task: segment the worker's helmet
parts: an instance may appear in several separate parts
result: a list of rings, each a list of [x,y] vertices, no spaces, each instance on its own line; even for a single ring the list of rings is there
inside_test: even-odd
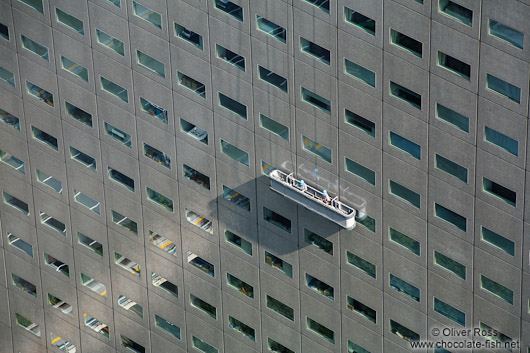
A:
[[[327,194],[327,191],[325,190],[323,190],[323,194]]]
[[[304,180],[300,180],[300,183],[303,184],[305,183]]]

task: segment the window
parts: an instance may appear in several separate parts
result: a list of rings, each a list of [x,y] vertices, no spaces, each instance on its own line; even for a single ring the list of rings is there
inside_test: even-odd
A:
[[[53,256],[44,253],[44,258],[46,266],[47,265],[57,272],[61,273],[67,277],[69,277],[70,272],[69,271],[69,265],[59,260]]]
[[[85,326],[102,335],[107,338],[109,338],[109,330],[108,325],[105,324],[90,315],[84,312],[83,316],[84,324]],[[70,351],[66,351],[68,352],[70,353]]]
[[[206,99],[205,85],[194,79],[178,71],[177,73],[179,81],[179,84],[199,95],[201,97]]]
[[[85,111],[81,109],[66,101],[65,100],[65,105],[67,114],[74,119],[92,128],[93,124],[92,119],[92,115]]]
[[[142,51],[137,50],[137,63],[142,66],[160,76],[165,79],[165,70],[164,63],[161,62],[146,54],[141,52]]]
[[[271,296],[267,295],[266,298],[266,304],[268,308],[274,311],[292,321],[294,321],[294,309],[271,297]]]
[[[202,216],[201,216],[194,212],[187,209],[186,210],[186,220],[190,223],[211,234],[213,234],[213,225],[212,221],[209,220]]]
[[[75,148],[70,146],[69,150],[70,152],[70,158],[80,163],[89,169],[93,171],[96,171],[96,160],[90,156],[80,151]]]
[[[308,3],[309,3],[323,11],[329,14],[329,0],[303,0]]]
[[[259,78],[264,81],[274,86],[282,91],[286,93],[288,92],[287,79],[263,67],[258,65]]]
[[[375,137],[375,123],[357,114],[345,109],[345,122],[353,126],[372,137]]]
[[[130,191],[134,192],[135,190],[135,184],[134,179],[131,178],[113,168],[109,166],[108,169],[108,175],[110,179],[118,183],[123,186]]]
[[[471,66],[457,59],[442,52],[438,51],[438,65],[470,81],[470,74]]]
[[[434,209],[435,216],[453,225],[464,232],[467,231],[467,219],[453,211],[450,210],[436,203],[435,204],[435,211]]]
[[[271,164],[262,160],[261,163],[261,173],[268,176],[273,170],[278,169],[278,168]]]
[[[518,157],[518,141],[512,138],[486,126],[485,125],[484,132],[484,140],[495,145],[500,148]]]
[[[16,129],[16,130],[20,131],[20,122],[19,118],[4,110],[0,108],[0,121]]]
[[[4,81],[9,84],[15,87],[15,81],[14,74],[11,72],[7,70],[2,67],[0,67],[0,80]]]
[[[131,135],[106,122],[104,122],[105,134],[109,136],[115,140],[121,143],[127,147],[131,148]]]
[[[257,25],[257,29],[275,38],[281,42],[286,43],[286,30],[282,27],[258,15],[256,17]]]
[[[487,88],[519,104],[520,104],[521,92],[521,88],[518,87],[507,82],[488,73],[487,76]]]
[[[49,62],[49,51],[47,47],[39,43],[34,41],[27,37],[23,35],[21,35],[21,41],[23,48],[24,48],[30,51],[39,57]]]
[[[371,352],[367,350],[353,342],[349,340],[348,339],[347,352],[348,353],[371,353]]]
[[[439,0],[439,11],[444,14],[468,26],[472,26],[473,11],[454,2],[449,0]]]
[[[13,234],[8,232],[7,235],[8,244],[21,251],[27,255],[31,257],[33,257],[33,246],[30,244],[24,241],[20,238],[17,236]]]
[[[435,153],[435,168],[440,170],[448,174],[457,178],[467,184],[468,178],[468,170],[464,167],[441,156]]]
[[[215,277],[215,270],[214,265],[195,254],[191,252],[188,252],[187,257],[187,259],[188,263],[209,275],[212,277]]]
[[[516,201],[517,193],[487,178],[483,177],[483,191],[501,200],[514,207],[516,207]]]
[[[400,232],[390,227],[389,228],[389,239],[394,242],[402,246],[410,251],[414,254],[420,256],[420,242],[419,242]]]
[[[345,157],[345,170],[367,182],[370,184],[375,186],[375,172],[370,169],[365,167],[359,163],[355,162],[347,157]]]
[[[38,337],[42,336],[41,335],[41,330],[39,325],[35,323],[23,316],[17,313],[15,313],[16,321],[17,325],[21,326],[21,327]]]
[[[3,191],[3,195],[4,203],[16,209],[21,212],[25,215],[28,216],[30,213],[28,204],[17,198]]]
[[[421,110],[421,103],[422,99],[421,95],[410,90],[400,85],[390,81],[390,94],[395,97],[404,101],[414,107]]]
[[[162,27],[162,18],[160,14],[142,5],[135,1],[133,1],[133,7],[134,15],[140,18],[156,27],[156,28],[161,29]]]
[[[96,29],[97,42],[108,48],[112,50],[118,54],[125,57],[124,43],[116,38],[113,37],[98,29]]]
[[[227,283],[228,285],[233,287],[243,294],[251,298],[254,298],[254,291],[252,286],[234,276],[229,273],[227,273]]]
[[[393,29],[390,29],[390,42],[395,45],[403,49],[420,58],[422,58],[422,43],[412,38]]]
[[[351,76],[372,87],[375,87],[375,82],[376,76],[375,72],[367,69],[362,66],[355,63],[347,59],[344,59],[344,65],[345,73]]]
[[[275,212],[265,207],[263,207],[263,215],[264,219],[279,228],[289,233],[291,233],[291,222],[290,220]]]
[[[419,160],[421,159],[421,146],[389,130],[390,144],[406,153]]]
[[[406,295],[418,302],[420,302],[420,289],[416,287],[394,275],[390,273],[389,275],[390,279],[390,287],[397,291]]]
[[[278,136],[287,141],[289,141],[289,128],[262,114],[260,114],[260,126],[266,130]]]
[[[126,348],[130,350],[135,353],[145,353],[145,348],[139,344],[127,337],[121,334],[120,335],[121,346]]]
[[[329,241],[317,234],[305,228],[304,229],[304,236],[305,242],[312,245],[328,254],[333,256],[333,243]]]
[[[250,200],[249,198],[234,190],[224,185],[223,186],[223,198],[228,201],[244,209],[245,210],[250,212]]]
[[[319,336],[324,339],[332,343],[333,344],[335,344],[335,340],[334,331],[331,330],[319,323],[315,321],[308,317],[306,317],[307,328],[310,332],[311,331]]]
[[[192,336],[192,339],[193,347],[204,353],[218,353],[218,349],[212,346],[204,341],[200,339],[195,336]],[[216,2],[219,1],[223,1],[221,0],[216,0]]]
[[[173,200],[152,189],[148,187],[146,187],[147,198],[163,208],[167,211],[173,213],[174,205]]]
[[[87,288],[101,296],[106,297],[106,286],[102,283],[88,276],[81,272],[81,281],[83,286]]]
[[[444,316],[462,326],[465,326],[465,313],[435,297],[434,298],[434,310]]]
[[[249,255],[252,256],[252,243],[227,230],[225,232],[225,238],[228,243],[236,247],[244,252]]]
[[[82,21],[75,17],[65,12],[58,8],[56,8],[56,17],[58,22],[61,23],[66,26],[73,30],[82,35],[84,35],[83,21]]]
[[[9,41],[10,38],[9,33],[9,28],[5,25],[1,23],[0,24],[0,37],[5,39],[5,40]]]
[[[497,248],[514,257],[515,251],[515,243],[507,238],[482,226],[481,227],[481,240],[496,248]]]
[[[158,287],[175,297],[178,298],[178,287],[174,284],[170,282],[166,279],[158,274],[153,272],[151,277],[153,286]]]
[[[12,281],[13,285],[25,292],[35,297],[37,297],[37,295],[36,286],[33,284],[18,276],[13,273],[12,274]]]
[[[349,251],[346,251],[346,257],[347,263],[362,271],[362,272],[375,279],[376,277],[376,266],[368,261],[354,254]]]
[[[221,139],[220,141],[221,145],[221,152],[240,163],[245,165],[245,166],[249,167],[249,157],[248,153],[229,143]]]
[[[181,124],[181,130],[193,138],[207,145],[208,145],[208,133],[206,130],[202,129],[195,125],[181,118],[180,120]]]
[[[245,59],[244,57],[221,46],[217,44],[216,43],[216,48],[217,58],[218,58],[234,66],[240,70],[244,72],[245,70]]]
[[[124,309],[140,317],[141,318],[143,318],[143,307],[136,302],[126,296],[120,295],[118,297],[118,305]]]
[[[118,98],[123,101],[123,102],[128,103],[128,90],[111,81],[101,76],[100,77],[101,85],[101,89]]]
[[[327,99],[318,95],[313,92],[308,90],[303,87],[301,87],[301,97],[303,101],[314,106],[315,107],[321,110],[328,115],[331,114],[331,102]]]
[[[144,154],[146,157],[151,159],[166,168],[171,169],[171,159],[169,155],[164,153],[161,151],[145,143],[144,144]]]
[[[325,283],[318,279],[306,273],[305,278],[306,276],[306,283],[307,287],[311,289],[332,300],[334,300],[334,288]]]
[[[197,33],[194,32],[176,23],[174,23],[175,35],[176,37],[181,39],[193,45],[198,48],[198,49],[203,50],[203,37]]]
[[[413,341],[416,342],[420,340],[420,335],[404,326],[395,321],[390,319],[390,331],[394,334],[403,339],[409,342]]]
[[[231,111],[240,117],[245,120],[247,120],[247,108],[246,106],[227,96],[219,92],[219,105]]]
[[[48,294],[48,304],[54,308],[59,310],[60,311],[64,314],[72,318],[74,317],[73,308],[73,306],[67,303],[63,300],[49,293]]]
[[[300,43],[301,51],[317,59],[325,64],[330,65],[330,51],[300,36]]]
[[[138,235],[138,227],[137,223],[125,216],[113,210],[111,210],[112,218],[113,223],[114,223],[119,226],[124,228],[129,231],[135,235]]]
[[[313,154],[327,162],[332,164],[332,150],[327,147],[303,135],[302,136],[302,145],[303,149]]]
[[[58,151],[58,139],[53,136],[31,125],[32,137],[38,141],[46,145],[56,151]]]
[[[389,180],[389,193],[397,197],[415,207],[419,209],[421,206],[421,195],[391,180]]]
[[[204,312],[208,315],[214,319],[216,319],[216,308],[199,298],[190,293],[190,304],[194,307]]]
[[[140,97],[140,103],[142,111],[152,116],[157,118],[161,121],[166,124],[168,124],[168,114],[167,110],[149,101],[142,97]]]
[[[25,165],[23,161],[15,157],[6,151],[0,150],[0,162],[1,162],[5,164],[23,174],[25,174]]]
[[[168,333],[176,338],[180,340],[181,338],[181,332],[179,327],[173,324],[161,317],[155,314],[155,325]]]
[[[77,232],[78,238],[78,243],[84,246],[95,253],[96,254],[100,256],[103,256],[103,245],[95,240],[83,234],[84,233]]]
[[[164,250],[167,253],[176,257],[178,256],[177,251],[178,250],[176,244],[172,241],[150,230],[149,229],[150,243],[152,244],[160,249]]]
[[[209,177],[190,167],[185,164],[183,164],[183,173],[184,177],[190,180],[207,189],[208,190],[210,190],[210,179]]]
[[[292,265],[285,261],[266,251],[265,252],[265,263],[274,268],[278,270],[286,275],[291,278],[293,277],[293,272]]]
[[[452,273],[458,277],[464,280],[466,279],[466,267],[458,262],[442,254],[437,251],[434,251],[434,263],[439,266]]]
[[[376,22],[368,17],[347,7],[344,7],[344,15],[345,21],[351,24],[360,28],[371,35],[375,36],[376,30]]]
[[[489,292],[510,304],[513,305],[513,298],[514,294],[513,291],[497,282],[492,280],[485,276],[481,274],[481,288]]]
[[[493,345],[494,344],[501,344],[495,347],[503,347],[508,351],[512,352],[512,348],[518,347],[517,343],[513,342],[513,339],[494,329],[488,325],[483,323],[484,322],[479,322],[481,331],[487,333],[485,337],[490,341],[494,341]]]
[[[241,6],[239,6],[232,2],[228,0],[215,0],[215,7],[225,13],[233,17],[237,20],[241,22],[243,22],[243,10]]]
[[[467,133],[469,132],[469,118],[454,111],[444,106],[437,103],[436,108],[436,118],[441,120]]]
[[[26,81],[27,92],[31,95],[54,108],[54,103],[53,94],[28,81]]]
[[[75,353],[76,351],[76,347],[70,342],[65,339],[58,336],[53,333],[50,333],[51,340],[51,344],[61,350],[68,353]]]
[[[489,19],[489,34],[516,47],[516,48],[523,49],[524,37],[524,33],[521,32],[503,24],[492,19]]]
[[[296,353],[275,341],[269,337],[267,339],[268,350],[274,353]]]
[[[82,205],[99,215],[100,215],[100,205],[99,201],[96,200],[79,191],[75,189],[74,190],[74,201]]]
[[[114,252],[114,260],[115,264],[136,276],[141,277],[141,270],[139,265],[135,262],[116,252]]]
[[[110,3],[119,8],[121,8],[121,0],[106,0]]]
[[[44,10],[42,0],[18,0],[21,2],[37,11],[42,14],[44,14]]]
[[[348,296],[347,297],[347,308],[362,316],[370,321],[374,323],[376,323],[377,318],[377,314],[376,311],[360,302]]]
[[[255,330],[251,327],[238,320],[231,316],[229,316],[229,327],[243,335],[245,337],[253,341],[255,341]]]

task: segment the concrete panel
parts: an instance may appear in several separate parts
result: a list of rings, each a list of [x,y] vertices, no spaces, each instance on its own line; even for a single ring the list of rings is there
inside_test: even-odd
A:
[[[3,201],[0,205],[0,210],[5,211],[14,215],[20,219],[33,225],[35,225],[35,218],[33,214],[34,210],[33,195],[32,189],[29,185],[9,174],[3,173],[0,177],[0,188],[2,189]],[[22,208],[16,208],[6,202],[7,195],[12,196],[25,204],[19,206]],[[24,209],[27,208],[27,212],[23,211],[20,209]],[[18,201],[16,201],[18,206]]]
[[[72,240],[71,225],[69,211],[69,207],[56,199],[34,188],[33,193],[35,205],[35,214],[37,230],[46,232],[48,234],[53,236],[61,242],[70,245]],[[55,220],[48,219],[48,217],[51,217]]]
[[[115,313],[114,316],[116,331],[115,329],[115,333],[116,351],[126,353],[130,351],[124,343],[128,341],[127,338],[144,347],[146,353],[151,353],[150,336],[148,331],[143,329],[139,324],[118,313]]]
[[[383,341],[382,336],[368,329],[363,325],[357,323],[347,317],[343,315],[342,318],[342,347],[349,347],[349,343],[351,342],[362,347],[374,353],[383,353]]]
[[[135,99],[136,115],[140,118],[154,125],[172,135],[175,133],[175,121],[173,109],[173,94],[170,88],[165,87],[161,84],[133,71],[133,78]],[[170,68],[168,63],[165,66],[166,77],[169,77]],[[147,69],[143,68],[140,70],[143,74]],[[142,105],[147,104],[147,109]]]
[[[315,341],[322,345],[324,347],[334,352],[341,352],[341,318],[339,313],[320,303],[306,294],[301,293],[301,313],[302,335]],[[325,327],[333,332],[333,336],[330,341],[330,337],[325,337],[321,334],[310,328],[309,319],[310,319]]]
[[[254,266],[250,266],[238,257],[233,256],[232,254],[221,248],[221,268],[222,272],[220,273],[222,289],[224,292],[229,293],[234,297],[249,305],[250,305],[257,309],[260,309],[260,290],[259,269]],[[237,287],[228,280],[229,277],[234,277],[251,287],[249,291],[247,286]]]
[[[468,291],[463,288],[440,277],[434,274],[429,273],[428,290],[427,300],[428,304],[428,315],[433,318],[451,327],[457,327],[456,325],[471,327],[473,326],[473,301],[474,303],[473,293]],[[434,303],[437,299],[461,312],[465,314],[463,324],[455,319],[450,317],[450,315],[455,315],[454,311],[444,314],[438,311]]]
[[[182,268],[173,264],[149,250],[146,250],[146,261],[148,273],[148,276],[153,276],[153,272],[168,280],[172,284],[177,287],[177,291],[176,296],[160,287],[153,284],[153,281],[148,279],[148,289],[167,300],[181,307],[184,307],[184,302],[183,300],[185,297],[184,293],[183,276]]]
[[[160,24],[155,25],[150,21],[148,21],[144,18],[145,14],[141,13],[137,15],[134,9],[134,1],[129,0],[127,3],[127,12],[129,21],[142,28],[144,32],[148,31],[163,39],[167,42],[170,29],[168,26],[168,19],[166,1],[162,0],[144,0],[140,3],[137,3],[157,13],[160,17]],[[132,32],[130,37],[133,37]]]
[[[173,177],[176,169],[176,149],[174,136],[161,129],[157,128],[143,120],[137,119],[138,143],[140,161],[169,176]],[[163,153],[165,155],[156,154],[150,150],[148,146]]]
[[[166,217],[173,219],[178,219],[179,212],[178,193],[178,185],[177,181],[141,163],[140,165],[141,185],[142,203],[146,206]],[[152,193],[153,191],[163,196]]]
[[[81,88],[69,81],[61,77],[58,77],[60,97],[61,113],[62,119],[82,130],[96,137],[99,137],[98,122],[98,115],[96,109],[96,97],[93,91],[93,86],[91,92]],[[83,112],[89,114],[89,118],[85,120],[85,114],[79,116],[75,116],[72,114],[78,114]],[[90,82],[93,84],[93,78]],[[72,76],[69,72],[68,75]]]
[[[39,257],[37,251],[37,236],[35,227],[25,222],[20,222],[19,218],[7,212],[2,212],[1,216],[2,226],[3,247],[5,248],[6,252],[9,252],[23,259],[36,266],[39,266]],[[15,247],[16,242],[11,243],[8,237],[11,234],[32,246],[31,255],[28,254]],[[0,283],[5,286],[6,285],[5,278],[5,272],[2,272]]]
[[[97,99],[97,107],[100,118],[100,131],[99,135],[101,140],[106,143],[125,153],[134,157],[138,157],[138,147],[137,140],[132,136],[136,136],[136,125],[134,115],[101,98]]]
[[[70,213],[71,222],[73,247],[79,252],[84,254],[93,259],[107,266],[109,265],[108,242],[107,239],[107,230],[104,224],[99,223],[95,219],[87,217],[79,211],[72,209]],[[89,247],[80,241],[80,233],[99,243],[101,246],[101,251],[97,252],[91,247]]]
[[[134,111],[134,98],[133,91],[132,72],[130,68],[113,60],[107,56],[95,51],[93,53],[95,79],[96,83],[96,94],[108,100],[121,108],[133,113]],[[103,83],[102,78],[103,78],[117,86],[112,88],[115,92],[111,92],[103,88]]]
[[[271,345],[274,347],[276,343],[281,345],[297,353],[301,352],[301,337],[300,333],[291,329],[272,318],[267,315],[262,315],[262,324],[263,346],[263,350],[270,350]]]
[[[185,349],[186,347],[186,326],[184,310],[167,301],[161,297],[151,293],[149,296],[150,318],[150,327],[152,332],[151,335],[157,334],[164,338],[173,344]],[[180,334],[176,336],[167,331],[164,327],[157,324],[159,320],[157,316],[181,329],[177,332]],[[152,345],[155,340],[153,340]]]
[[[220,288],[222,279],[221,276],[219,246],[201,237],[197,237],[194,233],[183,229],[182,232],[182,242],[183,264],[184,269],[193,273],[197,276]],[[204,264],[205,260],[208,264]]]
[[[41,259],[41,270],[67,283],[73,287],[76,283],[76,272],[74,262],[74,258],[73,249],[68,245],[52,237],[45,233],[38,230],[37,233],[37,239],[40,245],[38,255]]]
[[[23,103],[21,98],[11,93],[6,90],[0,88],[0,93],[2,97],[0,108],[14,116],[19,120],[14,119],[12,123],[9,124],[4,121],[0,125],[0,129],[9,133],[23,140],[26,140],[26,128],[25,119],[23,111]]]
[[[100,144],[98,139],[80,130],[65,122],[63,123],[64,145],[64,151],[66,159],[67,169],[76,168],[90,176],[101,181],[102,179],[102,168]],[[95,160],[95,165],[90,161],[86,160],[85,156],[77,157],[79,154],[78,150]]]
[[[83,293],[77,293],[75,286],[71,286],[54,276],[52,276],[41,270],[41,275],[43,287],[43,291],[44,309],[47,316],[54,315],[74,326],[80,327],[80,317],[78,314],[78,294],[83,297]],[[63,308],[56,308],[51,304],[50,295],[60,299],[70,305],[71,305],[71,312],[60,310]],[[85,325],[82,321],[81,326]]]
[[[121,274],[145,287],[148,286],[146,282],[149,278],[148,274],[144,271],[145,267],[145,249],[142,245],[132,242],[124,236],[111,230],[109,233],[109,254],[111,261],[111,269],[112,273],[116,272]],[[129,260],[122,263],[117,261],[120,259],[119,254],[120,256]],[[136,268],[131,268],[131,261],[136,263],[139,266]]]
[[[227,293],[223,293],[223,311],[224,329],[225,335],[233,337],[253,348],[258,350],[262,346],[261,329],[261,319],[259,310],[244,303]],[[236,324],[230,324],[233,319],[237,320],[247,326],[250,327],[249,332],[240,331]]]
[[[88,1],[77,5],[65,0],[50,0],[50,7],[51,23],[52,27],[65,34],[86,45],[90,45],[91,42],[90,37],[89,16],[88,11]],[[82,22],[82,27],[78,29],[74,29],[58,21],[57,9],[64,12]]]
[[[110,284],[111,284],[110,269],[107,264],[103,265],[103,264],[88,257],[74,248],[74,254],[75,266],[78,271],[77,276],[77,290],[85,293],[96,300],[110,307],[112,304],[113,295]],[[103,284],[106,287],[94,287],[98,291],[93,291],[91,287],[86,286],[82,283],[89,285],[94,282],[86,278],[84,279],[87,281],[83,281],[83,275]]]
[[[141,234],[143,228],[142,209],[141,205],[129,199],[120,196],[121,194],[105,186],[105,198],[107,214],[107,225],[109,229],[118,232],[132,240],[142,245],[144,244],[144,238]]]
[[[185,302],[187,314],[187,319],[190,319],[190,315],[193,315],[201,319],[200,321],[209,323],[219,330],[223,330],[223,311],[221,289],[209,283],[188,271],[184,271],[184,280],[186,285],[185,292]],[[213,307],[212,311],[208,312],[204,310],[192,302],[192,296],[199,299]],[[194,332],[193,326],[191,326],[189,321],[187,321],[187,333]]]
[[[384,305],[385,309],[384,316],[384,327],[383,336],[387,339],[403,349],[403,352],[410,352],[410,342],[400,337],[397,333],[404,334],[397,330],[395,334],[392,330],[391,321],[393,321],[411,330],[419,336],[421,341],[427,339],[427,316],[423,313],[416,310],[398,301],[387,294],[384,295]],[[395,350],[390,347],[387,347],[385,339],[385,346],[384,351],[386,352],[390,350],[399,352],[399,350]],[[419,349],[418,352],[426,352],[426,350]]]
[[[143,208],[144,230],[144,234],[146,247],[148,248],[158,255],[180,266],[182,265],[182,256],[181,243],[180,228],[177,220],[174,216],[171,220],[145,207]],[[170,243],[160,242],[156,235],[160,235],[172,243]],[[171,244],[175,245],[175,249],[171,248]]]
[[[104,224],[106,223],[106,216],[104,198],[104,188],[102,183],[75,169],[70,169],[68,173],[70,204],[72,208],[74,208],[88,216],[91,217]],[[96,204],[89,203],[85,204],[78,201],[77,197],[81,197],[79,200],[82,201],[85,196],[92,199]]]
[[[27,139],[29,145],[32,145],[41,150],[44,151],[58,159],[64,162],[64,144],[63,133],[61,130],[61,123],[57,116],[52,115],[32,104],[25,103],[24,108],[25,107]],[[39,139],[35,138],[40,134],[39,130],[53,137],[49,137],[45,135]]]
[[[264,18],[283,28],[286,32],[285,35],[286,37],[285,42],[280,40],[255,26],[250,26],[251,36],[264,42],[269,46],[274,47],[292,55],[293,47],[292,41],[293,25],[293,19],[292,15],[293,9],[290,5],[292,1],[277,1],[264,3],[264,2],[257,0],[250,0],[250,14],[252,21],[259,16]]]
[[[338,28],[359,38],[379,48],[383,48],[383,1],[357,0],[339,0],[337,5],[338,11]],[[369,18],[375,22],[374,34],[367,31],[363,28],[347,21],[345,11],[345,7],[361,14],[364,16]]]
[[[113,338],[116,333],[114,329],[114,324],[113,309],[100,303],[83,293],[79,293],[79,313],[78,324],[81,328],[81,332],[84,332],[101,342],[114,348],[116,346]],[[100,332],[97,332],[91,327],[85,324],[92,318],[97,320],[101,323],[107,325],[109,337],[107,337]]]
[[[219,243],[217,202],[208,199],[198,194],[192,190],[182,185],[179,185],[180,199],[180,204],[179,208],[180,212],[180,223],[184,229],[185,228],[215,243]]]
[[[19,139],[5,131],[1,129],[0,133],[1,145],[1,150],[13,156],[23,162],[23,166],[19,163],[14,163],[14,167],[10,164],[4,163],[0,164],[0,170],[5,174],[9,173],[15,179],[29,183],[31,182],[30,160],[28,152],[28,144],[23,140]]]

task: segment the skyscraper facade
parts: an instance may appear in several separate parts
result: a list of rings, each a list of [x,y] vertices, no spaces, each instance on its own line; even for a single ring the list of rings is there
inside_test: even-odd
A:
[[[412,342],[470,342],[488,339],[500,349],[476,348],[475,352],[530,352],[530,187],[526,189],[530,74],[530,0],[0,0],[0,353],[73,352],[336,353],[456,352],[450,345],[412,350]],[[276,168],[354,207],[361,198],[368,214],[350,231],[270,189],[269,174]],[[483,337],[457,337],[456,330],[479,329]]]

